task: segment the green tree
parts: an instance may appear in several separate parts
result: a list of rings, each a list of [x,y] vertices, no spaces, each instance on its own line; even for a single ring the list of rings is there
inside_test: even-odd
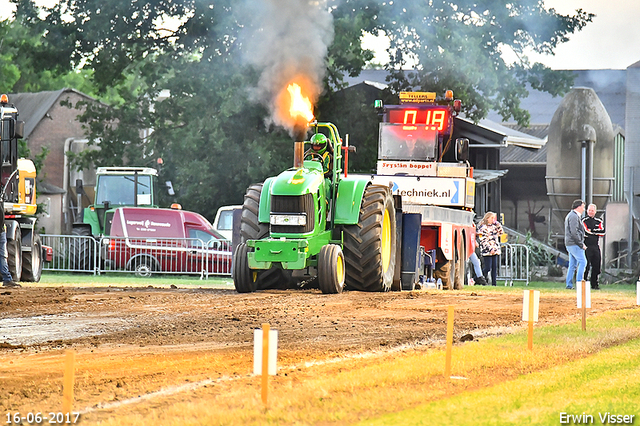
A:
[[[539,53],[552,53],[558,44],[568,40],[568,35],[583,28],[595,16],[580,9],[573,15],[560,15],[555,10],[546,8],[540,0],[455,0],[435,0],[427,2],[416,2],[409,0],[397,0],[393,2],[385,2],[380,11],[380,29],[389,37],[391,61],[387,67],[391,72],[390,84],[395,92],[411,88],[441,93],[450,88],[463,102],[465,114],[476,120],[484,118],[490,110],[497,110],[505,120],[512,117],[520,124],[528,124],[529,114],[520,107],[520,99],[527,96],[526,83],[535,89],[546,91],[554,95],[563,95],[573,82],[570,73],[553,71],[539,63],[531,64],[525,53],[529,49]],[[518,57],[514,64],[506,64],[502,53],[509,49]],[[410,73],[399,69],[412,62],[417,64]]]
[[[31,0],[11,0],[19,6],[16,18],[32,34],[42,35],[30,48],[34,72],[49,70],[60,76],[73,70],[85,71],[103,104],[74,106],[87,108],[81,117],[90,140],[102,149],[85,152],[73,159],[76,165],[149,165],[162,158],[161,180],[172,180],[178,192],[176,200],[186,207],[212,216],[219,205],[241,202],[245,187],[289,166],[293,142],[287,131],[272,124],[268,105],[255,90],[263,80],[264,72],[250,44],[267,35],[262,24],[278,22],[279,15],[265,16],[254,9],[265,4],[238,0],[220,0],[213,3],[196,0],[156,0],[135,3],[124,0],[60,0],[49,8],[36,8]],[[310,42],[300,50],[302,56],[313,50],[324,53],[324,94],[318,101],[316,113],[320,120],[334,120],[360,150],[352,159],[352,170],[367,171],[375,164],[377,117],[368,94],[354,96],[342,91],[344,75],[356,76],[374,55],[360,46],[363,32],[387,34],[391,39],[390,90],[383,95],[391,100],[399,91],[409,88],[441,92],[450,88],[463,100],[468,116],[479,120],[492,108],[523,123],[529,118],[519,105],[525,83],[557,95],[569,87],[570,77],[529,62],[522,52],[529,48],[547,53],[593,18],[581,10],[573,16],[563,16],[536,1],[464,0],[418,2],[406,0],[387,2],[371,0],[326,0],[332,20],[321,19],[301,29],[306,33],[329,21],[333,30],[325,33],[326,50]],[[503,62],[501,50],[510,49],[521,56],[514,65]],[[417,64],[412,72],[399,71],[409,57]],[[294,39],[278,53],[299,52]],[[160,102],[158,97],[162,90],[169,90],[170,97]],[[273,40],[284,38],[289,26],[275,27],[283,33]],[[298,8],[307,4],[290,0],[289,6]]]

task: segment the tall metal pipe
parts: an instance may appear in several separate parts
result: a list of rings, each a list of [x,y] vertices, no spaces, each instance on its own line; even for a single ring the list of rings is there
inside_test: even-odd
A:
[[[586,192],[587,170],[587,141],[583,140],[581,143],[581,174],[580,178],[581,178],[580,185],[581,191],[580,196],[581,200],[586,200]]]
[[[594,147],[595,141],[589,140],[587,143],[588,150],[587,155],[587,194],[586,201],[588,205],[593,203],[593,199],[594,177]]]
[[[297,169],[301,168],[303,167],[304,155],[304,142],[302,141],[295,141],[294,144],[294,156],[293,167]]]

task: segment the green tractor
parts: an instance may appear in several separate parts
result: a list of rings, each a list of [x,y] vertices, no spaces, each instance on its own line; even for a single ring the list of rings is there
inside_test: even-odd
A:
[[[322,293],[340,293],[345,288],[364,291],[390,291],[393,282],[396,259],[396,234],[394,201],[389,187],[371,184],[369,176],[343,176],[343,150],[347,152],[354,147],[344,147],[336,126],[330,123],[310,123],[313,134],[308,142],[295,142],[294,167],[249,188],[245,194],[240,223],[240,241],[234,252],[233,265],[233,279],[236,290],[242,294],[262,289],[289,287],[294,283],[293,272],[298,271],[296,275],[311,278],[306,282],[316,282]]]
[[[109,235],[111,223],[115,209],[119,207],[158,207],[154,198],[157,175],[157,169],[143,167],[99,167],[96,171],[96,181],[95,188],[84,188],[81,181],[76,182],[76,191],[78,212],[73,224],[72,235],[80,237],[94,237],[92,238],[76,238],[71,241],[69,248],[70,268],[74,270],[93,270],[95,265],[94,239],[98,239],[103,235]],[[91,199],[91,192],[95,192],[93,203],[86,208],[82,209],[82,196]]]

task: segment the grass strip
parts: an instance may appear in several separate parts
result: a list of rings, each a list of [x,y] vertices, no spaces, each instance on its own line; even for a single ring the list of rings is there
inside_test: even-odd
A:
[[[131,274],[115,273],[107,273],[99,275],[85,274],[78,273],[76,274],[52,272],[44,272],[39,283],[22,283],[23,286],[44,287],[106,287],[110,286],[119,287],[146,287],[150,286],[158,288],[168,288],[172,285],[181,288],[211,288],[234,289],[232,278],[228,277],[211,276],[207,279],[201,279],[197,276],[192,275],[186,276],[167,274],[157,274],[150,277],[138,277]]]
[[[484,425],[518,425],[591,424],[640,423],[640,337],[627,342],[598,351],[584,358],[523,376],[480,390],[464,392],[454,397],[432,402],[413,409],[386,415],[374,420],[362,421],[359,425],[375,426],[404,424],[409,425],[461,425],[465,424]],[[585,350],[590,351],[606,344],[604,336],[599,338],[596,330],[583,337],[594,342],[602,339],[600,344]],[[570,329],[561,335],[558,344],[571,343],[574,330]],[[550,340],[556,332],[545,335],[546,346],[552,347]],[[634,321],[628,326],[636,328],[631,334],[639,335],[640,331]],[[621,320],[627,319],[630,313],[623,313]],[[609,330],[617,333],[615,328]]]
[[[594,410],[619,414],[635,414],[640,386],[640,310],[633,309],[606,313],[589,318],[587,332],[581,331],[581,323],[535,328],[533,352],[528,350],[526,330],[514,334],[457,345],[454,349],[452,374],[467,378],[460,381],[443,378],[445,353],[442,348],[424,348],[303,368],[283,369],[271,382],[269,406],[265,409],[260,400],[259,378],[249,378],[201,389],[193,393],[117,411],[91,414],[86,420],[100,424],[227,425],[312,425],[353,424],[361,421],[363,425],[434,424],[559,424],[560,412],[598,415]]]

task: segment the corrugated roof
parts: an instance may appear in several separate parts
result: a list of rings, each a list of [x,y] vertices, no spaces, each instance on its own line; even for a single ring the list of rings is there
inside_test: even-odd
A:
[[[477,138],[476,142],[485,143],[499,143],[505,146],[515,145],[538,149],[543,146],[547,141],[527,134],[487,119],[480,120],[478,123],[473,123],[473,121],[463,117],[455,117],[457,123],[462,124],[462,127],[468,130],[475,128],[481,129],[483,134],[482,137]]]
[[[495,181],[499,179],[508,173],[508,170],[504,169],[500,170],[486,170],[474,169],[474,179],[477,186],[489,183]]]
[[[513,145],[512,145],[500,150],[500,163],[504,166],[512,166],[517,164],[522,165],[546,165],[547,152],[546,145],[545,145],[538,149],[534,149]]]
[[[534,124],[527,127],[512,123],[502,123],[503,127],[504,126],[540,139],[546,139],[548,135],[550,124]]]

